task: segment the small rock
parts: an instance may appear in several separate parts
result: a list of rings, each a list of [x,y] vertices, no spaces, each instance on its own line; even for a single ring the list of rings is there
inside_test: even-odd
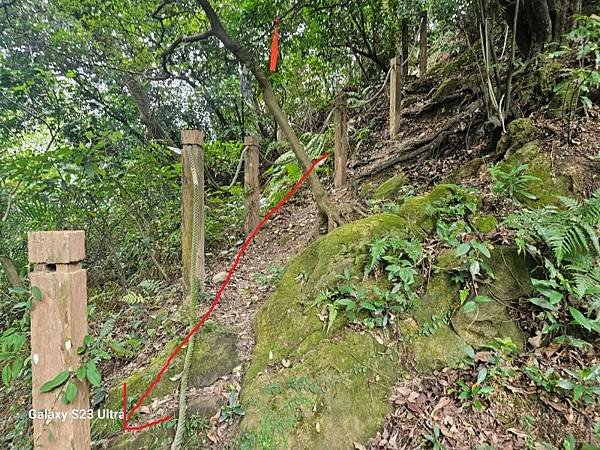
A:
[[[216,274],[212,277],[212,282],[215,284],[222,283],[227,277],[227,272],[223,271]]]

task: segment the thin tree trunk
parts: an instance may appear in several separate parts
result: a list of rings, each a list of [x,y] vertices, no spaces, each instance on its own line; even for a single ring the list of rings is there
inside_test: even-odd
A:
[[[2,255],[0,258],[0,263],[10,284],[12,288],[18,288],[22,286],[22,282],[17,270],[13,262],[9,257]]]
[[[151,139],[164,141],[168,145],[173,147],[177,146],[167,131],[165,126],[157,119],[152,108],[151,103],[145,88],[132,74],[125,74],[123,77],[123,83],[129,92],[137,107],[140,114],[140,119],[146,127],[147,131],[147,136]]]
[[[262,89],[265,102],[288,141],[294,153],[304,170],[308,170],[311,165],[311,161],[293,129],[285,113],[281,108],[268,78],[253,60],[248,51],[230,37],[208,0],[199,0],[200,5],[206,14],[212,29],[212,34],[220,40],[223,44],[242,64],[246,65],[256,78]],[[341,221],[338,213],[316,174],[312,172],[308,178],[309,183],[319,209],[321,221],[328,220],[330,228],[339,225]]]

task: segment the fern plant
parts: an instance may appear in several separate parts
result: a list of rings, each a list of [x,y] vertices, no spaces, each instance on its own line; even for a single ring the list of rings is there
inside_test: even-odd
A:
[[[496,181],[493,187],[494,192],[505,195],[518,203],[524,198],[536,201],[537,197],[528,190],[529,183],[540,179],[527,173],[529,168],[527,164],[523,164],[518,166],[510,167],[505,170],[503,163],[499,163],[490,168],[490,173]]]
[[[521,251],[526,251],[534,256],[543,257],[550,281],[559,298],[559,289],[569,296],[570,302],[554,302],[551,309],[557,312],[559,308],[566,308],[576,324],[588,330],[600,333],[600,323],[597,316],[600,309],[600,247],[599,238],[600,216],[600,189],[592,197],[582,202],[567,197],[559,197],[565,207],[561,209],[550,207],[536,211],[524,210],[508,217],[506,224],[514,230],[515,241]],[[547,257],[544,247],[551,253]]]

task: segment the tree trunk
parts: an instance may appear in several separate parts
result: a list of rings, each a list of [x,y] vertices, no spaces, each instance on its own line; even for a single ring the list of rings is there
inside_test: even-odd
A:
[[[265,103],[273,115],[278,125],[286,137],[296,157],[305,171],[311,167],[311,161],[309,157],[292,128],[286,114],[281,108],[268,78],[253,60],[248,51],[230,37],[208,0],[198,0],[206,15],[211,25],[212,34],[219,39],[222,43],[242,64],[246,65],[256,78],[262,89]],[[329,221],[329,228],[335,227],[341,223],[338,213],[316,174],[312,172],[308,178],[312,192],[319,209],[320,222]]]
[[[177,146],[162,123],[157,119],[152,108],[151,103],[145,88],[133,75],[126,73],[122,79],[125,86],[129,92],[137,107],[140,114],[140,119],[147,129],[147,137],[154,140],[160,140],[173,147]]]
[[[21,278],[20,278],[17,270],[13,262],[9,257],[5,256],[0,256],[0,263],[10,284],[12,288],[18,288],[22,286]]]
[[[529,58],[544,50],[545,45],[553,42],[560,43],[563,38],[564,34],[568,32],[572,25],[571,18],[573,14],[579,13],[581,5],[580,1],[566,0],[519,0],[520,13],[517,25],[516,42],[520,52],[523,57]],[[512,25],[517,0],[500,0],[500,4],[504,7],[506,23]]]

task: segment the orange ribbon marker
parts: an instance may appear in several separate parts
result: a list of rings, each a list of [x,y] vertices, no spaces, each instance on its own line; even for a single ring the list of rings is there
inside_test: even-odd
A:
[[[277,16],[274,23],[274,30],[271,47],[270,66],[270,71],[274,73],[277,69],[277,67],[279,48],[279,26],[280,20]]]

